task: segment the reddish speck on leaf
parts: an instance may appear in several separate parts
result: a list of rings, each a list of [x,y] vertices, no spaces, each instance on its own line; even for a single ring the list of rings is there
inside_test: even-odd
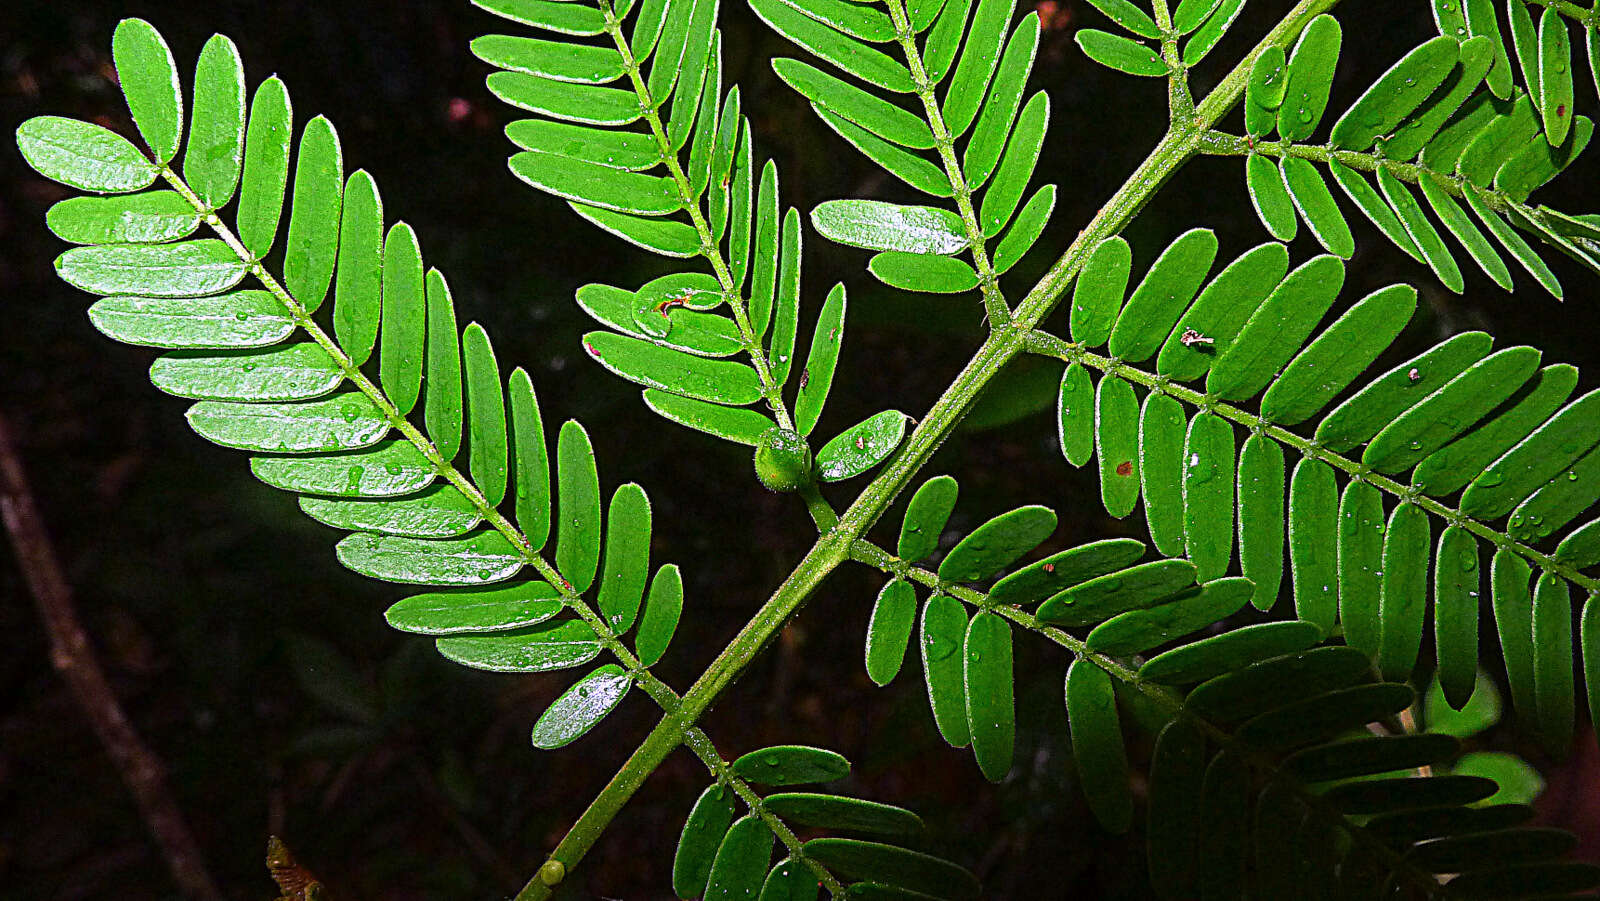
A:
[[[1116,470],[1117,475],[1122,476],[1131,476],[1133,469],[1131,461],[1123,461],[1117,465]]]
[[[1556,111],[1556,114],[1558,118],[1565,116],[1566,112],[1566,108],[1565,104],[1559,104]]]
[[[1050,563],[1046,563],[1042,568],[1045,573],[1049,574],[1055,572],[1055,565]]]
[[[584,340],[583,345],[587,353],[592,357],[598,359],[600,358],[599,353],[591,343]]]

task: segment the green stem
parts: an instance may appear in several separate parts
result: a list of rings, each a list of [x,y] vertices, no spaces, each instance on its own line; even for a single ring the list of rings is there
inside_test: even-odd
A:
[[[952,135],[944,119],[935,89],[937,85],[929,77],[906,10],[904,0],[887,0],[887,7],[896,30],[896,39],[904,53],[915,88],[916,95],[923,106],[925,118],[934,136],[936,149],[949,181],[979,278],[979,286],[990,328],[1000,328],[1010,320],[1011,312],[999,285],[999,275],[994,269],[988,253],[985,236],[972,199],[974,192],[954,151],[956,136]]]
[[[1034,332],[1027,341],[1029,352],[1083,365],[1167,395],[1198,409],[1203,409],[1294,449],[1303,456],[1324,462],[1355,480],[1363,481],[1405,502],[1410,503],[1501,548],[1515,552],[1543,571],[1555,573],[1592,593],[1600,592],[1600,578],[1585,575],[1575,568],[1443,503],[1420,493],[1418,489],[1373,471],[1361,462],[1331,451],[1322,445],[1239,407],[1217,401],[1199,391],[1174,383],[1162,376],[1144,371],[1044,332]]]
[[[718,241],[706,218],[659,113],[659,105],[652,95],[615,12],[612,0],[597,0],[605,19],[605,31],[611,38],[624,63],[624,69],[645,113],[643,118],[655,140],[660,160],[675,183],[691,221],[701,240],[700,253],[712,268],[726,298],[746,351],[758,376],[763,398],[782,428],[793,431],[794,425],[783,397],[782,386],[774,377],[762,343],[750,322],[741,284],[735,284],[730,267],[723,255]],[[679,100],[698,104],[698,98],[685,98],[680,95]]]
[[[663,717],[552,855],[570,870],[587,851],[629,797],[721,693],[742,673],[832,570],[849,557],[852,543],[873,526],[970,409],[981,391],[1006,363],[1023,351],[1030,331],[1054,308],[1092,249],[1127,225],[1148,199],[1197,151],[1203,134],[1241,98],[1252,60],[1269,45],[1286,46],[1314,16],[1334,6],[1339,0],[1301,0],[1252,52],[1197,106],[1193,124],[1172,129],[1101,209],[1018,307],[1008,327],[993,329],[966,366],[919,423],[900,450],[831,528],[827,529],[779,587],[685,693],[679,709]],[[531,883],[517,901],[543,898]]]
[[[1087,660],[1144,697],[1165,714],[1168,721],[1183,718],[1200,728],[1217,747],[1230,751],[1294,792],[1305,807],[1343,829],[1357,842],[1384,861],[1392,872],[1403,875],[1415,886],[1434,896],[1443,888],[1431,874],[1411,866],[1402,854],[1350,825],[1349,819],[1299,780],[1283,772],[1273,754],[1241,741],[1232,733],[1185,708],[1183,698],[1174,690],[1141,679],[1136,669],[1120,659],[1089,649],[1086,642],[1060,628],[1042,623],[1032,613],[1013,605],[993,604],[986,593],[941,580],[935,572],[909,564],[866,540],[856,540],[851,547],[851,559],[893,576],[916,582],[938,592],[947,594],[975,608],[990,611],[1069,650],[1075,657]]]

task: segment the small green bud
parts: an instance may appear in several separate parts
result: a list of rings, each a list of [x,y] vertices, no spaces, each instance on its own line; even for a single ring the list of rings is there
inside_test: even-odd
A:
[[[547,887],[555,887],[563,881],[565,876],[565,865],[560,861],[552,858],[544,862],[538,870],[538,880]]]
[[[764,433],[754,454],[754,465],[756,473],[763,485],[776,492],[794,492],[812,480],[812,455],[804,438],[792,431],[779,428],[773,428]]]

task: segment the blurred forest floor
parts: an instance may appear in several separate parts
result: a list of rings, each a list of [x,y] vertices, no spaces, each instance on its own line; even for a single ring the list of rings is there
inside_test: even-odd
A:
[[[221,30],[239,43],[251,85],[276,72],[289,84],[298,122],[326,113],[341,130],[347,169],[368,168],[385,191],[386,213],[416,226],[430,262],[448,274],[464,318],[488,326],[503,364],[530,369],[550,422],[578,416],[591,427],[607,486],[637,479],[656,502],[655,559],[683,564],[688,585],[685,624],[659,673],[683,689],[808,548],[814,534],[799,502],[759,490],[744,454],[656,420],[630,388],[582,358],[573,289],[592,279],[633,286],[661,272],[660,263],[596,231],[508,175],[500,129],[511,113],[488,95],[467,41],[502,24],[462,0],[141,2],[10,0],[0,21],[0,271],[0,396],[91,636],[127,713],[160,757],[226,898],[272,898],[262,858],[268,833],[281,835],[339,900],[503,897],[528,875],[656,718],[642,695],[572,750],[544,755],[529,749],[527,728],[564,681],[471,672],[440,660],[428,642],[389,631],[380,612],[405,591],[359,578],[335,564],[331,532],[299,515],[293,499],[252,479],[243,456],[196,440],[183,421],[184,402],[157,393],[143,377],[152,353],[107,342],[87,324],[84,296],[55,279],[49,262],[63,249],[43,226],[43,211],[66,191],[27,172],[8,137],[23,118],[50,112],[126,127],[109,59],[110,32],[123,15],[145,16],[166,34],[186,72],[206,36]],[[705,722],[727,755],[782,741],[827,745],[857,762],[851,790],[924,813],[939,850],[980,870],[993,898],[1143,898],[1141,841],[1101,834],[1073,786],[1059,686],[1067,661],[1052,649],[1021,642],[1019,713],[1018,765],[1002,786],[984,784],[968,754],[949,752],[934,731],[915,672],[878,691],[861,670],[861,641],[877,577],[853,568],[838,572]],[[49,663],[44,636],[9,550],[0,557],[0,895],[20,901],[174,898],[171,880],[125,788]],[[1165,116],[1162,86],[1093,67],[1069,41],[1087,9],[1076,0],[1043,0],[1048,28],[1034,83],[1051,91],[1055,127],[1039,172],[1063,188],[1049,235],[1011,278],[1018,286],[1045,268],[1160,135]],[[885,407],[924,411],[982,338],[976,303],[895,295],[874,286],[859,254],[812,239],[806,276],[808,309],[839,279],[852,288],[851,330],[826,431]],[[1058,370],[1032,365],[1012,370],[983,417],[1011,427],[958,433],[927,470],[961,475],[960,528],[1021,502],[1045,502],[1063,513],[1056,546],[1143,529],[1102,514],[1093,475],[1062,464],[1048,415]],[[1347,298],[1399,279],[1420,285],[1425,300],[1409,348],[1473,327],[1584,367],[1584,391],[1600,370],[1596,279],[1561,266],[1569,300],[1510,298],[1473,272],[1464,298],[1444,293],[1423,270],[1355,224],[1360,248],[1346,284]],[[841,195],[905,199],[902,190],[824,128],[765,63],[792,50],[732,2],[723,4],[727,83],[741,83],[761,152],[779,159],[786,202],[802,209]],[[583,866],[579,897],[663,898],[678,826],[706,774],[688,754],[675,755],[650,781]],[[1128,230],[1142,268],[1158,246],[1195,224],[1216,228],[1230,257],[1261,241],[1236,163],[1200,160]],[[1554,763],[1505,728],[1483,746],[1518,750],[1548,769],[1541,817],[1585,835],[1581,858],[1600,861],[1600,754],[1587,730],[1569,760]],[[1360,57],[1342,65],[1336,107],[1432,30],[1425,3],[1350,5]],[[1207,88],[1287,4],[1259,1],[1195,78]],[[1600,210],[1600,180],[1582,174],[1559,183],[1562,208]],[[1296,259],[1317,251],[1300,237]]]

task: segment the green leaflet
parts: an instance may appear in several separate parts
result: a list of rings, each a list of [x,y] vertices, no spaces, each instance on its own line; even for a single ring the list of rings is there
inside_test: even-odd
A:
[[[560,0],[472,0],[475,6],[522,25],[577,36],[590,36],[604,33],[604,18],[598,9],[583,7]],[[634,29],[636,35],[643,30],[637,22]]]
[[[940,538],[956,503],[959,487],[955,479],[945,474],[928,480],[921,485],[912,497],[907,506],[897,546],[897,555],[909,563],[916,563],[930,556],[937,550]]]
[[[1014,751],[1015,727],[1013,657],[1010,623],[989,610],[981,610],[973,617],[967,629],[964,645],[964,677],[966,710],[971,732],[973,750],[981,771],[991,782],[1000,782],[1011,769]]]
[[[1079,363],[1071,363],[1064,370],[1058,396],[1057,411],[1059,445],[1066,460],[1074,466],[1080,467],[1090,460],[1094,452],[1094,387],[1086,367]]]
[[[535,748],[550,750],[566,746],[585,734],[619,704],[632,684],[632,677],[617,664],[605,664],[586,675],[555,700],[538,719],[532,730],[532,742]]]
[[[1280,162],[1280,173],[1294,205],[1320,244],[1336,256],[1347,259],[1354,254],[1354,240],[1328,186],[1310,161],[1297,157],[1286,156]]]
[[[553,41],[509,35],[485,35],[472,40],[469,46],[474,55],[488,64],[504,69],[559,81],[580,84],[605,84],[620,78],[624,72],[623,58],[615,49],[566,41]]]
[[[700,299],[709,298],[714,303],[720,303],[722,294],[699,291],[707,282],[716,283],[699,273],[680,273],[650,282],[637,293],[606,285],[592,284],[579,288],[575,297],[579,307],[597,321],[615,330],[659,345],[699,356],[726,357],[740,352],[744,346],[736,324],[729,317],[692,310],[689,305],[703,306]]]
[[[1502,547],[1495,552],[1491,564],[1491,595],[1493,612],[1513,706],[1520,716],[1531,717],[1535,712],[1534,651],[1532,633],[1532,595],[1529,588],[1531,569],[1525,560],[1509,548]]]
[[[1525,269],[1556,299],[1563,299],[1564,291],[1556,276],[1521,236],[1487,206],[1476,191],[1470,189],[1465,192],[1466,200],[1476,216],[1491,232],[1499,243],[1512,254]]]
[[[925,681],[933,717],[941,735],[953,747],[965,747],[971,740],[965,704],[963,649],[968,620],[964,606],[953,597],[936,593],[929,597],[922,609],[919,646],[921,650]]]
[[[491,93],[504,102],[514,107],[569,122],[605,126],[623,126],[638,120],[643,114],[635,92],[612,88],[569,84],[522,73],[497,71],[488,76],[486,83]]]
[[[709,875],[704,901],[731,901],[735,899],[747,899],[761,888],[771,859],[774,837],[766,823],[758,816],[749,814],[734,822],[717,851]]]
[[[162,37],[150,23],[142,19],[130,18],[119,22],[113,35],[112,52],[119,83],[140,133],[151,150],[158,165],[165,165],[176,156],[181,142],[183,103],[179,76],[170,50]]]
[[[1263,225],[1271,235],[1281,241],[1292,241],[1298,231],[1298,221],[1294,204],[1286,188],[1284,179],[1279,169],[1264,155],[1252,153],[1247,156],[1245,162],[1246,188],[1256,212]]]
[[[671,71],[663,66],[672,58],[681,59],[678,70],[681,74],[668,126],[670,142],[674,150],[681,149],[690,136],[697,112],[696,97],[700,98],[698,109],[703,113],[714,109],[721,94],[721,72],[720,33],[715,28],[719,3],[715,0],[697,0],[682,36],[682,57],[659,57],[651,70],[649,84],[652,97],[664,101],[672,87],[671,75],[657,82],[658,76]],[[701,115],[701,131],[709,135],[715,128],[714,115]],[[675,37],[670,21],[667,37]],[[664,39],[663,50],[669,44]]]
[[[939,567],[938,574],[944,581],[981,581],[994,575],[1046,540],[1055,529],[1057,521],[1054,511],[1042,506],[1029,506],[1015,509],[991,519],[964,537],[947,555]]]
[[[644,490],[634,482],[618,487],[612,497],[606,518],[605,549],[601,585],[595,606],[613,633],[624,634],[630,629],[638,617],[649,574],[649,558],[652,517],[650,502]]]
[[[1150,15],[1138,6],[1128,0],[1091,0],[1091,4],[1103,14],[1127,30],[1139,36],[1152,39],[1160,39],[1161,31]]]
[[[1496,352],[1474,364],[1461,374],[1387,425],[1367,446],[1362,455],[1362,462],[1380,472],[1393,473],[1409,469],[1469,428],[1510,397],[1533,375],[1539,364],[1540,353],[1531,347],[1517,347]]]
[[[1105,829],[1114,833],[1125,832],[1132,824],[1133,800],[1128,780],[1128,767],[1115,700],[1109,675],[1089,660],[1081,657],[1074,660],[1067,673],[1065,697],[1073,747],[1073,755],[1080,778],[1080,785],[1091,810]]]
[[[1086,639],[1088,647],[1096,652],[1120,656],[1131,655],[1208,627],[1240,610],[1250,598],[1253,586],[1247,578],[1225,578],[1206,583],[1196,592],[1184,595],[1175,600],[1149,608],[1122,613],[1095,627]]]
[[[1086,56],[1104,66],[1132,75],[1148,77],[1162,77],[1168,74],[1168,67],[1157,52],[1144,44],[1115,34],[1094,29],[1080,29],[1074,35],[1074,39]]]
[[[1288,508],[1288,539],[1296,614],[1299,619],[1315,624],[1323,634],[1331,633],[1337,620],[1338,584],[1336,533],[1325,525],[1336,519],[1338,498],[1332,467],[1321,461],[1306,457],[1297,465],[1291,481]]]
[[[1184,444],[1187,422],[1181,404],[1170,396],[1152,391],[1145,399],[1139,421],[1139,472],[1147,523],[1153,544],[1165,556],[1182,556],[1185,549],[1182,489]]]
[[[1395,211],[1360,173],[1336,161],[1328,163],[1330,173],[1346,195],[1379,230],[1397,247],[1419,262],[1424,262],[1423,255],[1398,215]]]
[[[785,857],[770,870],[762,886],[758,901],[814,901],[818,896],[819,888],[814,874],[806,867],[789,857]]]
[[[1525,96],[1521,96],[1512,104],[1506,114],[1498,116],[1485,125],[1465,147],[1457,164],[1457,172],[1473,185],[1487,185],[1501,166],[1525,145],[1538,137],[1541,126],[1536,106]]]
[[[385,392],[402,415],[410,413],[421,396],[425,334],[425,309],[423,264],[414,230],[402,222],[392,226],[385,240],[382,276],[381,312],[380,380]]]
[[[1513,74],[1509,57],[1503,40],[1492,0],[1469,0],[1464,4],[1468,30],[1471,35],[1484,37],[1491,44],[1493,51],[1493,63],[1487,77],[1488,87],[1495,97],[1504,99],[1510,96],[1513,86]]]
[[[1346,739],[1297,751],[1284,761],[1284,768],[1294,775],[1309,782],[1325,782],[1363,776],[1374,776],[1398,770],[1411,769],[1446,763],[1459,752],[1462,743],[1453,736],[1431,733],[1404,734]]]
[[[1357,378],[1390,344],[1410,320],[1416,308],[1417,291],[1408,285],[1394,285],[1376,291],[1352,306],[1290,362],[1268,388],[1261,401],[1261,414],[1265,419],[1285,425],[1295,425],[1316,415],[1341,391]]]
[[[1392,716],[1405,709],[1413,701],[1413,692],[1405,684],[1377,683],[1334,691],[1269,712],[1241,726],[1237,733],[1241,739],[1268,749],[1280,749],[1331,738],[1341,733]]]
[[[55,262],[56,272],[64,281],[87,292],[105,295],[130,294],[158,297],[195,297],[217,293],[236,285],[246,273],[248,264],[239,258],[227,244],[218,239],[200,239],[160,245],[130,245],[114,244],[74,248],[60,255]]]
[[[1049,121],[1050,106],[1048,95],[1041,91],[1031,97],[1018,118],[1015,130],[1007,143],[993,181],[984,195],[979,218],[986,238],[992,238],[1003,230],[1014,213],[1037,163]]]
[[[948,90],[942,105],[942,114],[951,137],[958,138],[965,133],[980,112],[988,85],[1002,56],[1002,45],[1015,8],[1015,0],[979,0]]]
[[[642,665],[648,667],[659,661],[669,647],[680,619],[683,605],[683,586],[680,570],[676,564],[668,564],[659,568],[651,580],[635,638],[635,649]]]
[[[936,85],[949,73],[950,65],[954,62],[965,31],[973,0],[946,0],[924,44],[924,68],[930,83]]]
[[[252,348],[275,344],[287,338],[296,328],[294,320],[280,302],[266,291],[247,290],[199,300],[152,297],[110,297],[99,300],[89,308],[90,321],[106,336],[125,343],[164,348]]]
[[[424,418],[427,433],[444,460],[453,460],[461,445],[463,416],[460,347],[452,298],[446,280],[436,269],[430,269],[425,278],[426,322],[426,349]]]
[[[1200,26],[1220,6],[1220,0],[1180,0],[1173,14],[1173,27],[1180,35],[1190,33]]]
[[[686,820],[675,853],[672,875],[673,892],[681,899],[698,898],[704,893],[714,857],[734,819],[736,795],[731,789],[720,784],[713,784],[706,789],[697,800]]]
[[[341,149],[337,133],[326,118],[319,116],[307,123],[302,135],[297,156],[289,225],[284,262],[284,287],[309,313],[317,310],[325,299],[334,271],[339,245],[344,179]]]
[[[887,13],[843,0],[787,0],[788,5],[852,37],[868,42],[885,43],[895,40],[895,26]]]
[[[755,371],[744,364],[706,359],[656,345],[634,337],[606,332],[589,332],[584,337],[584,349],[595,360],[617,375],[647,387],[656,388],[689,397],[723,404],[742,405],[753,403],[761,399],[761,388]]]
[[[968,246],[963,223],[955,213],[939,208],[902,205],[870,200],[836,200],[823,202],[813,209],[811,216],[813,226],[825,237],[842,244],[877,251],[899,251],[907,253],[949,255],[961,252]]]
[[[1040,40],[1041,23],[1038,16],[1027,16],[1017,27],[1007,44],[994,76],[992,88],[983,104],[973,135],[965,150],[962,167],[969,185],[974,191],[986,183],[999,161],[1002,150],[1011,132]]]
[[[1040,238],[1054,208],[1056,191],[1056,185],[1045,185],[1036,191],[1026,203],[1013,224],[996,247],[992,260],[992,267],[996,275],[1003,274],[1018,262],[1022,257]]]
[[[1205,681],[1265,660],[1304,650],[1316,644],[1322,638],[1322,632],[1314,622],[1288,621],[1248,626],[1190,643],[1153,657],[1141,665],[1138,671],[1139,678],[1159,684],[1182,685]]]
[[[772,794],[763,800],[767,809],[786,822],[797,825],[889,836],[916,836],[923,831],[923,822],[916,814],[902,808],[843,796],[796,792]]]
[[[801,276],[802,229],[798,211],[792,208],[786,212],[783,220],[777,286],[777,300],[768,348],[773,380],[781,385],[786,382],[791,367],[798,328]]]
[[[844,285],[835,286],[830,292],[818,317],[794,406],[795,428],[801,436],[809,435],[819,419],[831,387],[843,337],[846,308],[846,297]]]
[[[1337,453],[1342,453],[1369,440],[1390,422],[1487,354],[1492,344],[1492,338],[1483,332],[1465,332],[1452,337],[1420,355],[1397,366],[1371,382],[1355,395],[1342,403],[1317,426],[1315,439]]]
[[[1330,15],[1322,14],[1312,20],[1301,34],[1287,63],[1284,100],[1278,112],[1278,131],[1286,141],[1303,141],[1314,132],[1325,109],[1342,42],[1342,30],[1337,20]]]
[[[469,464],[474,483],[478,486],[491,506],[498,506],[505,496],[509,471],[505,400],[497,362],[487,335],[478,323],[470,323],[462,333],[462,348],[465,367],[466,404],[468,427]]]
[[[1074,586],[1047,599],[1038,610],[1038,618],[1044,622],[1070,627],[1076,627],[1098,623],[1118,613],[1150,607],[1192,587],[1196,581],[1196,566],[1187,560],[1168,559],[1155,561],[1098,577]]]
[[[1076,281],[1070,312],[1070,333],[1073,340],[1092,348],[1104,344],[1109,338],[1121,310],[1131,269],[1131,249],[1126,240],[1119,236],[1102,241],[1091,253]]]
[[[1434,578],[1434,613],[1438,679],[1444,695],[1451,706],[1458,709],[1465,705],[1474,691],[1478,662],[1479,602],[1481,575],[1476,538],[1460,526],[1450,525],[1441,534],[1435,555]]]
[[[1192,381],[1207,373],[1217,359],[1224,355],[1252,313],[1283,280],[1288,271],[1289,255],[1286,246],[1267,242],[1241,254],[1209,283],[1172,329],[1158,355],[1156,368],[1160,374],[1178,381]]]
[[[728,250],[730,273],[735,292],[742,293],[750,267],[750,248],[753,226],[752,220],[754,199],[754,148],[752,128],[747,121],[742,129],[730,204],[731,231],[728,236]]]
[[[383,412],[364,395],[356,392],[344,392],[323,399],[300,403],[279,404],[202,401],[190,407],[186,414],[190,426],[202,437],[224,446],[247,450],[284,453],[305,453],[355,449],[374,445],[389,432],[390,422]]]
[[[1558,147],[1565,141],[1572,122],[1574,96],[1571,66],[1572,56],[1568,31],[1563,17],[1559,11],[1547,7],[1541,17],[1538,41],[1538,99],[1546,140],[1551,147]]]
[[[1053,554],[1014,572],[997,582],[988,592],[991,604],[1027,606],[1073,586],[1127,567],[1142,556],[1145,548],[1142,542],[1127,538],[1116,538],[1093,542]]]
[[[1255,57],[1246,86],[1245,102],[1246,132],[1253,137],[1259,138],[1268,135],[1276,128],[1277,112],[1284,99],[1286,55],[1282,47],[1272,44]]]
[[[436,474],[432,464],[407,440],[380,441],[367,450],[306,457],[255,457],[251,459],[251,472],[263,482],[286,491],[347,497],[392,497],[411,493],[431,484]]]
[[[309,516],[327,525],[349,531],[360,531],[420,538],[447,538],[465,534],[477,526],[482,518],[474,503],[453,486],[435,486],[405,499],[356,500],[304,497],[300,498],[300,508]]]
[[[1330,142],[1334,147],[1368,149],[1379,137],[1390,133],[1425,101],[1446,80],[1459,57],[1461,46],[1455,37],[1442,36],[1426,42],[1409,52],[1374,82],[1334,125],[1330,133]]]
[[[1535,142],[1519,150],[1498,169],[1495,176],[1495,187],[1508,193],[1514,199],[1520,200],[1558,175],[1586,148],[1593,135],[1595,123],[1587,117],[1579,115],[1574,121],[1563,144],[1553,147]]]
[[[1233,526],[1234,500],[1235,447],[1232,424],[1208,411],[1196,414],[1190,422],[1184,448],[1183,483],[1183,516],[1186,550],[1195,567],[1197,581],[1208,581],[1222,575],[1228,568],[1234,542]]]
[[[933,134],[924,119],[797,59],[780,58],[772,61],[773,70],[782,80],[819,107],[828,110],[897,145],[917,149],[928,149],[934,146]]]
[[[945,6],[944,0],[910,0],[906,5],[908,19],[914,33],[919,34],[931,27],[937,19]]]
[[[1458,64],[1450,70],[1439,88],[1381,142],[1386,157],[1404,162],[1414,159],[1479,86],[1495,61],[1496,46],[1499,42],[1497,34],[1494,40],[1481,36],[1471,38],[1460,45]],[[1491,8],[1488,14],[1491,26],[1495,18]],[[1479,1],[1472,0],[1467,5],[1469,9]]]
[[[1563,528],[1566,524],[1589,508],[1600,496],[1600,455],[1591,450],[1561,474],[1540,488],[1514,509],[1507,523],[1507,532],[1515,539],[1529,543],[1541,540]]]
[[[1591,723],[1600,723],[1600,689],[1600,603],[1592,593],[1583,606],[1580,617],[1580,632],[1579,641],[1582,648],[1582,662]],[[1599,733],[1600,727],[1594,727]]]
[[[1460,510],[1466,515],[1482,519],[1493,519],[1510,512],[1514,506],[1569,466],[1591,448],[1600,436],[1593,425],[1600,410],[1600,391],[1594,391],[1572,402],[1498,459],[1468,485],[1460,500]]]
[[[1392,512],[1384,537],[1379,615],[1381,619],[1378,666],[1383,678],[1392,681],[1401,681],[1409,678],[1416,663],[1424,626],[1431,535],[1428,515],[1416,504],[1402,503]]]
[[[866,670],[873,682],[881,687],[888,684],[900,670],[916,616],[916,594],[910,583],[897,578],[887,583],[877,596],[869,622],[864,651]]]
[[[825,444],[817,453],[815,458],[819,477],[826,481],[842,481],[864,473],[884,461],[899,444],[904,435],[908,419],[904,413],[896,410],[886,410],[874,415],[839,434]]]
[[[1337,297],[1344,281],[1344,265],[1336,256],[1323,255],[1312,259],[1290,273],[1249,317],[1236,338],[1212,365],[1205,384],[1207,392],[1223,399],[1239,401],[1251,398],[1264,389],[1298,350]]]
[[[506,137],[523,150],[537,151],[592,161],[613,168],[630,171],[644,171],[660,164],[660,153],[651,135],[635,132],[609,130],[543,119],[523,119],[508,123],[505,127]],[[564,0],[538,0],[570,6]]]
[[[909,74],[903,65],[886,55],[842,34],[825,23],[812,18],[779,0],[754,0],[750,8],[772,28],[794,43],[849,74],[882,89],[899,93],[910,93],[915,89]]]
[[[602,649],[600,641],[588,624],[576,619],[549,620],[534,626],[479,635],[442,636],[435,642],[439,652],[448,659],[468,667],[498,672],[543,672],[574,667],[594,659]]]
[[[575,592],[582,592],[592,585],[599,564],[601,536],[600,493],[593,447],[584,428],[574,420],[568,420],[559,431],[557,449],[557,543],[554,558],[557,569]]]
[[[755,208],[754,244],[751,265],[751,286],[748,298],[748,315],[753,333],[759,338],[764,336],[770,323],[776,294],[779,247],[779,211],[777,164],[770,160],[763,167]]]
[[[1101,502],[1109,515],[1118,518],[1126,517],[1138,503],[1140,484],[1138,469],[1138,437],[1137,433],[1138,405],[1132,386],[1124,380],[1113,376],[1104,376],[1097,385],[1095,411],[1095,447],[1100,466]]]
[[[365,363],[374,348],[379,329],[381,291],[383,220],[381,200],[374,179],[365,170],[358,170],[347,179],[340,222],[338,257],[335,278],[334,330],[340,344],[356,365]]]
[[[1600,524],[1600,520],[1594,520],[1575,530],[1560,542],[1555,553],[1555,558],[1560,562],[1580,568],[1591,566],[1600,561]]]
[[[212,351],[178,351],[162,355],[150,364],[150,377],[153,384],[166,393],[197,400],[286,401],[308,400],[330,393],[343,381],[344,373],[319,345],[306,341],[259,349]]]
[[[86,122],[54,116],[41,116],[28,119],[19,126],[16,133],[18,147],[28,164],[43,176],[72,187],[99,193],[122,193],[142,189],[153,183],[160,172],[132,143],[103,127]]]
[[[1223,723],[1238,722],[1328,691],[1355,684],[1370,675],[1370,659],[1356,649],[1342,646],[1329,646],[1269,659],[1203,682],[1190,693],[1185,703],[1190,711]]]
[[[341,540],[335,548],[340,562],[353,571],[380,580],[422,585],[465,586],[486,584],[512,578],[522,567],[525,561],[517,550],[500,532],[485,530],[466,537],[438,540],[409,538],[365,533],[354,533]]]
[[[292,136],[292,111],[286,87],[275,75],[257,86],[248,115],[243,167],[236,218],[236,229],[240,242],[257,259],[264,258],[271,249],[279,223],[288,174],[289,147]]]
[[[536,188],[569,200],[605,209],[648,216],[663,216],[680,209],[682,205],[676,186],[670,179],[615,170],[593,162],[535,151],[525,151],[511,156],[509,163],[514,175]]]
[[[160,243],[186,237],[198,227],[201,215],[188,201],[174,191],[156,190],[119,197],[73,197],[56,203],[47,211],[46,222],[51,231],[64,241],[77,244]]]
[[[1202,284],[1215,258],[1217,247],[1216,235],[1209,229],[1197,228],[1187,232],[1167,247],[1152,265],[1128,301],[1111,332],[1108,347],[1111,354],[1129,363],[1142,362],[1154,354]]]
[[[876,254],[869,262],[869,271],[886,285],[903,290],[933,293],[961,293],[977,287],[979,279],[976,272],[969,264],[952,257],[894,251]]]
[[[1257,610],[1268,611],[1275,605],[1282,579],[1285,512],[1285,461],[1282,446],[1258,432],[1247,439],[1240,454],[1238,469],[1238,492],[1239,551],[1242,574],[1255,585],[1251,602]]]
[[[819,838],[808,841],[802,846],[805,854],[845,879],[867,879],[911,892],[951,901],[965,901],[979,897],[981,889],[976,877],[961,867],[939,858],[891,845],[846,838]],[[889,897],[917,897],[917,894],[892,893]]]
[[[561,611],[562,605],[554,588],[544,582],[530,581],[504,587],[426,593],[405,598],[391,606],[385,613],[385,618],[392,627],[407,632],[430,635],[499,631],[536,625],[552,618]]]
[[[890,173],[916,189],[937,197],[951,197],[953,193],[948,177],[942,169],[928,161],[880,138],[819,106],[812,106],[821,119],[849,143]]]
[[[1187,66],[1194,66],[1203,60],[1222,38],[1244,8],[1245,0],[1222,0],[1211,14],[1193,34],[1182,48],[1182,61]]]
[[[1448,195],[1436,177],[1429,175],[1422,178],[1420,182],[1425,197],[1438,218],[1463,246],[1486,274],[1504,289],[1513,290],[1510,272],[1484,236],[1472,223],[1456,201]]]
[[[1383,553],[1385,526],[1382,496],[1378,489],[1365,482],[1353,481],[1347,484],[1340,501],[1337,527],[1339,616],[1347,644],[1372,657],[1377,657],[1381,642],[1380,598],[1383,579]]]
[[[645,389],[644,403],[654,412],[672,421],[723,439],[754,447],[768,430],[776,427],[774,422],[765,415],[750,409],[729,407],[697,400],[653,389]]]

